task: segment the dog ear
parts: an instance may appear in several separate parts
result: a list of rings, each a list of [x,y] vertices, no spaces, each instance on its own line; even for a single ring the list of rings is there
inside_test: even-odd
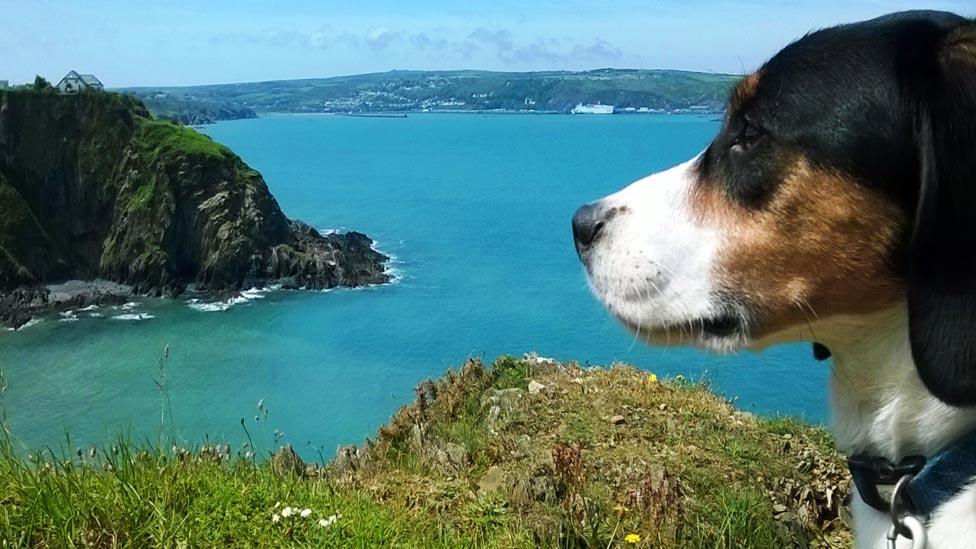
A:
[[[908,254],[907,293],[911,349],[919,376],[930,392],[947,404],[958,406],[976,405],[976,25],[968,24],[950,31],[945,35],[929,68],[916,74],[924,79],[919,85],[919,107],[916,114],[916,137],[920,154],[921,183],[914,226]]]

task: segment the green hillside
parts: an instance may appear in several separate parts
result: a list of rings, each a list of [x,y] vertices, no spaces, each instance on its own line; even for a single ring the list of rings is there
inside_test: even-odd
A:
[[[734,75],[665,70],[600,69],[581,72],[556,71],[546,72],[431,71],[400,71],[328,78],[211,85],[187,87],[132,88],[121,91],[138,95],[152,110],[155,97],[170,98],[174,96],[210,104],[224,103],[259,112],[303,113],[308,112],[376,112],[433,110],[442,111],[469,111],[500,110],[526,112],[568,112],[578,104],[600,103],[615,106],[618,112],[643,109],[679,113],[695,107],[695,112],[721,112],[730,88],[740,78]]]

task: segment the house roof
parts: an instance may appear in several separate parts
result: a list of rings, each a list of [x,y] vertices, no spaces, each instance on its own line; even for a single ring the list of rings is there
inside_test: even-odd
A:
[[[71,70],[64,76],[58,84],[58,86],[67,80],[79,80],[86,85],[91,86],[102,86],[102,84],[93,74],[80,74],[73,70]]]

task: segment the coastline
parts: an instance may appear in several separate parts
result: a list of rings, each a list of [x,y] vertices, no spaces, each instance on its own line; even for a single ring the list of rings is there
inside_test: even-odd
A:
[[[708,117],[723,116],[724,112],[693,113],[689,112],[617,112],[610,114],[576,114],[560,111],[539,111],[517,110],[456,110],[432,109],[430,110],[383,111],[357,113],[341,112],[323,112],[263,111],[257,112],[257,117],[218,120],[213,123],[237,120],[252,120],[258,118],[308,116],[315,117],[383,118],[404,118],[415,115],[441,114],[484,115],[492,114],[499,115],[561,116],[560,115],[585,118],[594,117],[598,118],[614,116],[677,116]],[[201,126],[193,126],[205,128],[211,124]]]
[[[226,147],[187,127],[153,119],[142,104],[131,98],[109,93],[62,95],[30,90],[0,91],[0,193],[8,222],[0,226],[0,326],[21,327],[37,315],[121,302],[134,297],[177,297],[193,286],[208,296],[238,296],[245,289],[279,284],[283,287],[318,289],[389,282],[385,255],[374,250],[371,238],[353,230],[323,236],[305,223],[285,216],[261,175]],[[83,167],[73,171],[65,166],[77,164]]]
[[[120,307],[123,311],[131,308],[132,300],[164,297],[152,292],[139,293],[132,286],[100,278],[90,280],[74,279],[18,288],[0,293],[0,327],[5,327],[9,331],[17,331],[42,322],[45,318],[55,314],[61,315],[63,321],[78,320],[77,312],[85,312],[91,317],[102,317],[101,313],[91,312],[101,308],[113,306]],[[237,305],[265,298],[268,294],[281,291],[330,292],[340,288],[352,290],[374,288],[400,284],[404,275],[395,265],[400,262],[396,256],[380,249],[375,240],[369,248],[384,257],[382,274],[386,277],[386,281],[351,286],[341,285],[318,289],[305,286],[296,286],[292,280],[284,278],[271,279],[243,288],[232,290],[209,290],[190,283],[183,293],[166,296],[173,301],[182,301],[191,308],[203,312],[223,312]],[[155,317],[143,313],[118,315],[111,318],[122,320],[147,320]],[[321,235],[346,234],[344,230],[322,230]]]

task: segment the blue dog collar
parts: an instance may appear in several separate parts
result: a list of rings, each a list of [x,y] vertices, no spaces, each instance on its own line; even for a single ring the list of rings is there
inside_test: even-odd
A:
[[[895,465],[885,458],[860,454],[851,457],[848,461],[853,483],[864,502],[877,510],[888,513],[892,490],[899,479],[907,475],[914,476],[905,488],[904,499],[906,511],[926,518],[937,508],[954,497],[976,479],[976,430],[963,437],[930,458],[919,456],[908,456]]]

